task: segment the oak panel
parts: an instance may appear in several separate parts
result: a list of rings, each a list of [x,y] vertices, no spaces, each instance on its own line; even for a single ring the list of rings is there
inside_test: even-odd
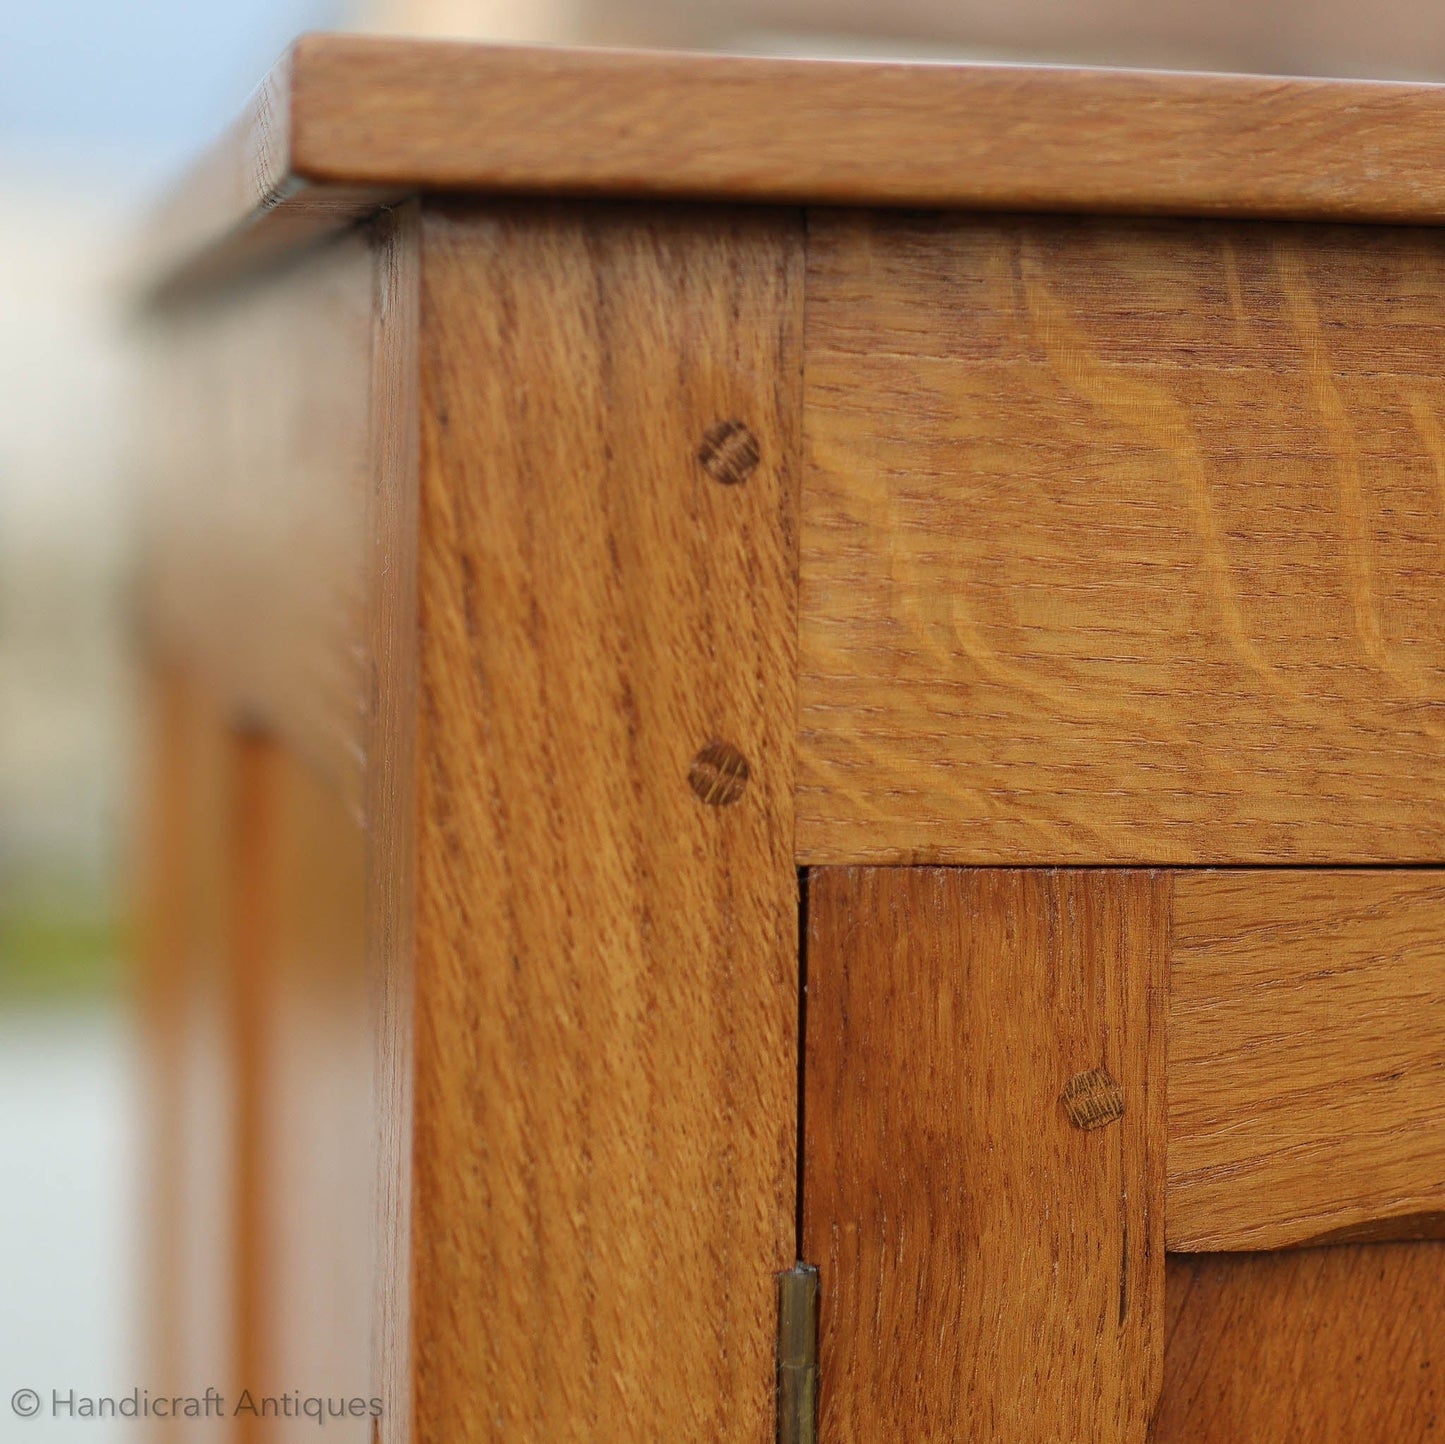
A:
[[[1435,232],[1401,229],[814,213],[810,220],[801,626],[798,850],[805,862],[1129,863],[1428,862],[1445,858],[1445,615],[1437,603],[1445,556],[1445,258]]]
[[[1398,1243],[1281,1251],[1277,1253],[1170,1256],[1167,1271],[1168,1330],[1161,1401],[1150,1444],[1356,1444],[1367,1439],[1412,1444],[1440,1437],[1442,1342],[1445,1338],[1445,1243]]]
[[[873,1440],[1142,1441],[1157,1396],[1163,1333],[1164,1018],[1169,878],[1129,871],[823,868],[809,873],[805,1107],[804,1253],[821,1271],[821,1437],[831,1444]]]
[[[1439,1234],[1445,1219],[1445,873],[1409,872],[1182,871],[1176,875],[1170,978],[1166,1239],[1171,1250],[1273,1249],[1340,1235]]]
[[[1119,212],[1432,222],[1443,219],[1440,155],[1445,152],[1445,91],[1433,85],[1081,69],[813,61],[514,47],[345,35],[303,36],[156,220],[151,273],[174,284],[304,240],[415,191],[517,192],[997,210]]]
[[[797,215],[562,206],[468,207],[429,208],[423,222],[420,622],[413,1326],[417,1439],[766,1439],[773,1429],[774,1272],[793,1263],[797,1093],[797,902],[791,836],[801,224]]]

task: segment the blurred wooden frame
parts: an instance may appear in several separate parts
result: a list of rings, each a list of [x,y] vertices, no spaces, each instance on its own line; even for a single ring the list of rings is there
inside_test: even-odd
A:
[[[1332,1240],[1360,1262],[1310,1272],[1310,1299],[1368,1285],[1378,1239],[1436,1237],[1445,1214],[1445,615],[1437,603],[1445,556],[1444,92],[1431,87],[586,55],[311,37],[165,220],[148,302],[156,356],[145,620],[153,658],[231,729],[243,891],[278,856],[320,847],[338,858],[324,913],[268,902],[276,936],[341,938],[325,976],[351,1002],[345,1067],[371,1112],[372,1384],[388,1402],[379,1437],[764,1438],[772,1426],[773,1277],[802,1245],[823,1270],[823,1437],[946,1437],[964,1407],[1011,1442],[1060,1437],[1060,1409],[1111,1439],[1209,1437],[1208,1399],[1248,1373],[1227,1337],[1202,1384],[1165,1277],[1164,1251],[1275,1250]],[[278,1369],[308,1307],[276,1260],[305,1250],[274,1172],[316,1116],[263,1107],[266,1061],[318,1015],[283,987],[246,904],[221,968],[246,999],[221,1024],[239,1075],[236,1247],[274,1284],[234,1298],[242,1374]],[[1375,1297],[1342,1417],[1403,1439],[1425,1413],[1429,1328],[1403,1346]],[[175,1031],[208,923],[187,942],[183,782],[159,793],[155,1016]],[[1421,1244],[1388,1287],[1432,1319],[1445,1314],[1445,1273]],[[908,1351],[909,1325],[963,1320],[947,1359]],[[1058,1286],[1021,1285],[1008,1259],[1054,1260]],[[1276,1388],[1307,1390],[1306,1370],[1278,1339]],[[1261,1269],[1261,1308],[1299,1276]],[[1328,1338],[1343,1322],[1303,1310],[1298,1324]],[[803,951],[810,1013],[798,1091]],[[800,949],[798,867],[812,898]]]

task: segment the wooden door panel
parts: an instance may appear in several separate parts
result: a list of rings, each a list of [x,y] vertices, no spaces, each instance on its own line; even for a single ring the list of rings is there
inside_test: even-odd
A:
[[[803,1252],[821,1271],[820,1437],[832,1444],[888,1437],[1119,1444],[1153,1438],[1156,1442],[1428,1439],[1436,1427],[1435,1338],[1445,1307],[1445,1249],[1434,1243],[1378,1243],[1440,1234],[1445,1104],[1445,873],[1430,871],[1176,871],[860,867],[813,869],[808,885]],[[1182,1238],[1256,1252],[1178,1255],[1164,1271],[1164,1246]],[[1289,1248],[1323,1233],[1337,1248]]]
[[[805,1098],[804,1252],[821,1269],[821,1425],[828,1441],[953,1440],[961,1436],[1029,1444],[1060,1439],[1142,1441],[1158,1388],[1163,1304],[1163,983],[1167,944],[1168,877],[1148,872],[859,867],[810,873]]]

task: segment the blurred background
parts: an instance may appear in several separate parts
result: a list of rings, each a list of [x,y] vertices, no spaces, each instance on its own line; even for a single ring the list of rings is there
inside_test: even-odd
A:
[[[127,870],[137,744],[128,598],[133,559],[125,459],[128,377],[124,261],[147,208],[200,145],[221,129],[293,34],[322,27],[515,41],[682,47],[757,53],[1119,64],[1282,73],[1422,78],[1445,76],[1445,7],[1430,0],[1383,0],[1368,9],[1345,0],[889,0],[508,0],[206,0],[46,0],[0,0],[0,701],[0,1299],[0,1395],[24,1386],[124,1393],[140,1378],[136,1317],[143,1160],[137,1062],[126,1001]],[[36,1419],[25,1438],[120,1439],[122,1426]]]

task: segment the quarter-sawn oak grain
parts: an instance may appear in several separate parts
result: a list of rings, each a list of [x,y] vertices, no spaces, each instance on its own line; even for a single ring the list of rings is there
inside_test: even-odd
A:
[[[796,214],[548,205],[428,209],[423,219],[416,1085],[413,1326],[417,1439],[767,1439],[774,1425],[775,1274],[794,1258],[797,1085],[797,886],[792,853],[795,506],[801,304],[801,224]],[[743,482],[721,485],[698,460],[705,433],[735,419],[756,437],[761,461]],[[694,755],[719,740],[747,760],[747,787],[727,806],[707,805],[688,783]]]
[[[799,858],[809,863],[894,862],[1134,864],[1440,862],[1445,850],[1445,380],[1445,250],[1433,231],[814,212],[809,223],[798,821]]]
[[[817,869],[809,874],[804,1213],[804,1254],[821,1272],[820,1437],[832,1444],[971,1439],[983,1444],[1048,1444],[1060,1440],[1142,1444],[1158,1391],[1163,1332],[1164,1020],[1169,878],[1149,872],[920,868]],[[1070,1113],[1072,1080],[1106,1072],[1123,1101],[1097,1128]]]

